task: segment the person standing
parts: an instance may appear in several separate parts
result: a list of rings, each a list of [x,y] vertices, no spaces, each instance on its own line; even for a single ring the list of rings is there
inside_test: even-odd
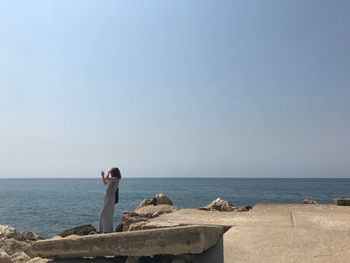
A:
[[[103,207],[100,214],[99,223],[99,232],[104,233],[108,233],[113,232],[113,220],[116,200],[117,199],[116,192],[119,191],[118,186],[119,188],[119,183],[121,176],[119,169],[116,166],[108,171],[106,177],[104,171],[101,171],[102,181],[104,185],[107,185],[106,190]]]

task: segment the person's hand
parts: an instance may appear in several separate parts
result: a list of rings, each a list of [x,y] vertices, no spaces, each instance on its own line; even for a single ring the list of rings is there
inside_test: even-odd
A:
[[[105,173],[104,171],[101,171],[101,176],[104,177]]]

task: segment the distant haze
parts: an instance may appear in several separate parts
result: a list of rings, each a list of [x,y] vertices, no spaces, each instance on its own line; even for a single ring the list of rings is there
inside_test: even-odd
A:
[[[98,177],[100,170],[116,165],[126,177],[318,177],[350,177],[350,0],[229,1],[20,1],[0,1],[0,177]]]

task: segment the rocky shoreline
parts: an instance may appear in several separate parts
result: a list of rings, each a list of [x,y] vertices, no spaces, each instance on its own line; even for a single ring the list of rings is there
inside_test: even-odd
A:
[[[5,225],[0,225],[0,263],[38,263],[55,262],[54,259],[48,259],[37,257],[31,257],[29,252],[30,248],[34,242],[45,239],[30,231],[25,231],[19,232],[13,227]],[[144,230],[147,223],[151,220],[165,213],[171,213],[177,210],[172,201],[168,196],[160,193],[150,199],[144,199],[133,211],[127,211],[122,213],[122,223],[116,226],[115,232],[122,232]],[[99,234],[95,227],[89,224],[86,224],[66,230],[46,240],[57,240],[69,237],[95,235]],[[218,198],[206,206],[198,209],[209,211],[220,211],[224,212],[237,211],[247,211],[252,208],[249,206],[237,208],[233,206],[230,202]],[[147,258],[139,259],[139,262],[191,262],[194,256],[186,255],[179,257],[175,257],[170,255],[153,257],[151,261]],[[132,262],[126,257],[115,257],[112,262]]]
[[[139,262],[187,263],[196,261],[200,254],[182,253],[177,250],[173,253],[165,254],[157,252],[151,256],[139,256],[114,255],[107,258],[99,256],[93,259],[90,257],[89,259],[82,257],[69,261],[69,259],[61,259],[54,257],[38,257],[39,253],[34,252],[37,244],[43,245],[46,240],[56,245],[55,241],[60,242],[65,245],[65,242],[72,242],[76,244],[80,242],[85,243],[89,240],[99,240],[110,239],[116,242],[125,241],[125,242],[138,238],[137,234],[145,236],[144,231],[156,230],[159,229],[160,231],[147,232],[146,239],[144,242],[148,242],[147,237],[154,235],[154,241],[158,235],[163,235],[167,234],[175,235],[184,231],[191,233],[191,231],[199,231],[200,235],[217,231],[222,232],[226,231],[223,226],[222,230],[208,229],[187,223],[168,224],[154,223],[159,216],[166,214],[170,214],[179,211],[173,204],[172,200],[167,195],[161,194],[157,194],[154,198],[142,200],[134,210],[122,213],[122,221],[115,229],[115,234],[99,234],[93,226],[88,224],[75,227],[64,231],[48,239],[44,239],[38,235],[29,231],[24,231],[20,232],[10,226],[4,225],[0,225],[0,263],[21,263],[72,262],[128,262],[126,263]],[[206,206],[197,209],[197,211],[205,211],[217,213],[218,212],[228,215],[232,212],[235,213],[243,213],[251,210],[252,206],[236,207],[230,202],[217,198]],[[349,205],[350,199],[334,199],[335,205]],[[313,200],[305,199],[303,203],[306,205],[317,205],[318,203]],[[209,246],[215,245],[218,240],[216,236],[215,242]],[[193,226],[185,229],[184,226]],[[128,235],[133,232],[137,235]]]

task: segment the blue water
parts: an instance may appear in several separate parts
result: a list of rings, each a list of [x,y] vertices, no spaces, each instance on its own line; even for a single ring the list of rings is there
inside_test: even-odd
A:
[[[120,187],[120,203],[116,206],[115,223],[119,222],[121,211],[132,210],[143,198],[150,198],[160,192],[169,195],[178,208],[200,207],[205,205],[218,196],[237,205],[253,205],[257,203],[301,203],[304,198],[311,198],[323,203],[330,203],[332,198],[350,196],[350,179],[243,179],[231,178],[227,179],[207,178],[154,178],[150,179],[130,178],[123,178]],[[105,191],[100,179],[0,179],[0,224],[12,225],[19,230],[31,230],[47,237],[71,227],[88,223],[97,226],[99,213],[102,205]]]

